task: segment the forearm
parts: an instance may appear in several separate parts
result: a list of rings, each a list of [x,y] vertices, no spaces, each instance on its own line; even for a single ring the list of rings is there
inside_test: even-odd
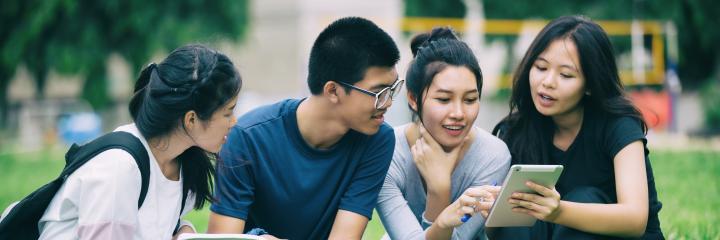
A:
[[[452,235],[453,231],[453,227],[447,227],[439,226],[439,224],[433,223],[426,231],[426,235],[425,235],[427,240],[446,239],[450,239]]]
[[[425,218],[430,221],[434,221],[437,217],[450,203],[450,184],[448,179],[447,183],[441,183],[437,182],[433,185],[429,184],[428,185],[424,215]]]
[[[560,206],[560,212],[557,218],[552,222],[586,232],[612,236],[629,237],[639,237],[644,233],[647,222],[648,211],[648,207],[638,207],[627,204],[605,204],[581,203],[561,201]]]

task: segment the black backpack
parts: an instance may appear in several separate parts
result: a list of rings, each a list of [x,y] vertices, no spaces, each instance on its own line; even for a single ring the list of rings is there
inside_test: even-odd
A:
[[[131,134],[126,132],[117,131],[106,134],[82,146],[75,144],[72,145],[65,156],[66,163],[59,177],[47,184],[36,190],[16,204],[0,223],[0,239],[39,239],[39,234],[38,223],[43,214],[56,193],[66,180],[72,173],[101,152],[111,149],[121,149],[131,154],[135,160],[141,173],[142,183],[140,195],[138,201],[138,208],[141,207],[146,196],[149,183],[149,157],[147,152],[140,140]],[[186,191],[183,191],[183,206],[185,202]]]

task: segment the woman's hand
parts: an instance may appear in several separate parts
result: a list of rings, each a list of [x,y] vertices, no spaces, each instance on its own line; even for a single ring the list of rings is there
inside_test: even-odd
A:
[[[266,240],[280,240],[280,239],[272,235],[266,234],[261,236],[259,236]]]
[[[455,167],[466,147],[469,137],[466,137],[462,144],[449,152],[445,152],[442,147],[425,129],[421,124],[418,124],[419,136],[415,143],[411,148],[411,150],[415,164],[426,183],[429,189],[438,186],[450,187],[450,178]]]
[[[508,200],[510,204],[514,205],[512,211],[528,214],[540,220],[548,222],[554,222],[561,210],[560,207],[560,195],[554,187],[548,188],[530,181],[526,182],[526,184],[529,188],[537,192],[539,194],[516,192],[512,194],[510,199]]]
[[[496,187],[490,186],[482,186],[478,187],[472,187],[467,189],[458,199],[443,210],[433,224],[437,224],[438,227],[446,229],[456,227],[462,224],[461,218],[468,214],[472,216],[479,212],[485,216],[487,215],[495,199],[496,194],[492,193]]]
[[[191,227],[187,225],[184,225],[180,227],[177,232],[173,237],[173,240],[176,239],[177,239],[178,236],[183,233],[195,233],[195,231]]]

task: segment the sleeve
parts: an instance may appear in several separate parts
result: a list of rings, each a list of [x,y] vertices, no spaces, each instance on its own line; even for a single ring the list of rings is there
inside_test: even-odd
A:
[[[507,147],[501,140],[492,137],[492,144],[481,144],[483,147],[477,149],[484,152],[473,152],[472,155],[485,158],[479,161],[482,164],[477,164],[472,173],[467,174],[474,177],[471,187],[486,185],[501,185],[510,168],[511,156]],[[485,219],[479,214],[473,217],[467,222],[456,228],[453,234],[453,239],[476,239],[476,236],[484,236],[484,227]]]
[[[407,179],[403,173],[400,158],[400,154],[395,154],[378,196],[377,210],[384,227],[391,239],[424,239],[425,233],[422,227],[414,215],[402,193],[402,187],[405,183],[405,179]]]
[[[187,214],[192,211],[195,204],[196,199],[196,195],[192,192],[189,192],[187,198],[186,197],[186,202],[183,208],[183,210],[180,216],[180,223],[179,227],[186,226],[190,227],[194,232],[198,232],[197,231],[194,225],[189,221],[182,218]]]
[[[353,175],[350,186],[341,199],[339,208],[348,211],[357,213],[371,219],[373,210],[377,203],[378,194],[382,186],[391,161],[395,143],[394,133],[391,127],[382,125],[380,130],[377,134],[370,138],[368,147],[364,157],[360,158],[364,161],[358,165],[357,169]]]
[[[122,150],[112,149],[98,154],[98,155],[75,172],[66,183],[70,194],[76,196],[75,201],[78,211],[78,226],[77,233],[79,239],[126,239],[130,236],[134,236],[138,228],[138,211],[137,200],[140,194],[141,178],[140,172],[134,160],[130,154]]]
[[[606,149],[611,160],[624,148],[631,143],[641,139],[644,145],[647,143],[642,127],[638,121],[629,117],[621,117],[609,123],[608,128],[609,131],[606,131],[605,142]]]
[[[236,218],[246,220],[249,212],[249,207],[254,200],[254,178],[252,173],[251,164],[252,159],[248,157],[249,147],[244,135],[242,131],[237,128],[233,128],[228,137],[219,155],[219,159],[216,165],[215,192],[215,202],[212,203],[210,210],[219,214]]]
[[[468,154],[486,159],[479,160],[480,164],[476,164],[473,172],[468,174],[474,177],[471,187],[473,186],[492,185],[501,185],[503,182],[505,177],[508,173],[511,161],[511,155],[507,146],[500,140],[492,136],[492,144],[481,144],[481,147],[477,148],[479,150]]]

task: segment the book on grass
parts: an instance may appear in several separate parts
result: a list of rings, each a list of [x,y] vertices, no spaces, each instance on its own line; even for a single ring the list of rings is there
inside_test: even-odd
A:
[[[255,235],[241,234],[217,234],[195,233],[183,233],[178,236],[177,240],[263,240],[264,238]]]

